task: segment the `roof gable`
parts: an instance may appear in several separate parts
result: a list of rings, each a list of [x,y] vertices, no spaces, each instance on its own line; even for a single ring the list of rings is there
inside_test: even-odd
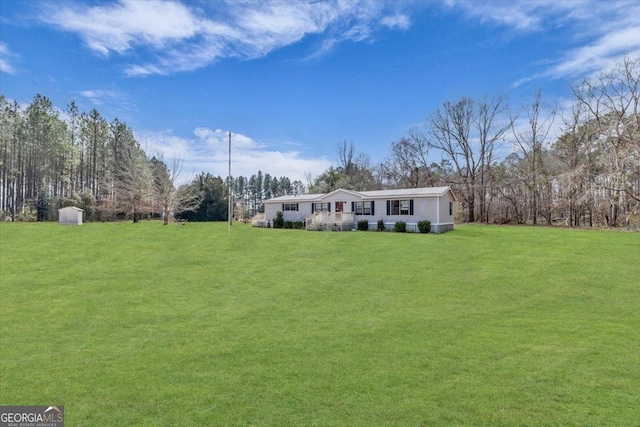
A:
[[[329,193],[322,195],[320,199],[326,199],[339,194],[346,194],[344,195],[348,197],[355,198],[354,197],[359,199],[362,198],[362,194],[354,191],[353,190],[341,189],[341,188],[333,191]]]

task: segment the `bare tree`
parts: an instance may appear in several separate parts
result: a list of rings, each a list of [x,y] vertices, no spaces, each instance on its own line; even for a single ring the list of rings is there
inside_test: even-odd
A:
[[[336,188],[344,188],[359,191],[372,189],[375,180],[371,171],[369,158],[366,154],[356,152],[353,142],[344,141],[337,147],[338,159],[339,163],[333,172],[335,172],[336,180],[335,184]],[[318,183],[323,181],[323,177],[328,177],[327,173],[331,174],[331,169],[316,180],[315,187],[318,188]]]
[[[138,222],[141,217],[142,212],[151,210],[151,200],[153,183],[150,165],[145,153],[135,141],[132,145],[123,147],[121,160],[115,166],[114,175],[106,182],[107,194],[103,197],[101,208],[116,214],[121,211],[130,214],[134,223]]]
[[[152,158],[153,186],[153,191],[154,197],[159,205],[162,212],[163,224],[167,225],[171,217],[187,211],[194,211],[199,206],[202,196],[196,186],[183,185],[179,187],[175,187],[181,175],[183,162],[175,158],[173,161],[170,169],[166,165],[163,161],[162,155]]]
[[[588,120],[588,112],[582,103],[576,101],[570,109],[563,114],[564,132],[553,145],[554,155],[561,164],[561,168],[556,178],[560,193],[559,207],[566,210],[567,214],[566,223],[570,226],[579,226],[583,215],[587,210],[589,214],[589,225],[593,226],[593,166],[591,159],[592,144],[594,140],[594,130],[593,121]]]
[[[417,188],[435,184],[435,177],[430,168],[428,160],[429,150],[429,145],[425,133],[416,128],[412,128],[407,135],[391,145],[391,155],[382,166],[387,179],[393,183],[393,186],[400,188]]]
[[[526,126],[521,130],[514,127],[515,119],[512,123],[513,134],[516,147],[526,167],[521,172],[523,181],[531,193],[531,214],[534,226],[536,225],[540,212],[540,199],[544,184],[548,184],[547,179],[548,175],[543,162],[543,149],[553,125],[556,113],[556,109],[546,110],[541,102],[541,91],[537,91],[533,104],[523,107],[527,122]],[[546,214],[548,222],[551,223],[550,215]]]
[[[469,98],[461,98],[456,103],[445,102],[441,109],[436,110],[427,120],[427,131],[429,146],[440,151],[446,159],[450,161],[456,171],[456,182],[451,183],[460,189],[468,211],[468,222],[476,221],[476,198],[480,201],[480,216],[483,221],[489,221],[486,200],[490,176],[488,169],[493,159],[495,144],[502,140],[514,121],[507,114],[508,110],[506,97],[498,96],[490,99],[484,98],[478,103]]]
[[[596,147],[599,151],[599,166],[602,171],[597,177],[597,185],[606,191],[609,199],[608,225],[618,225],[620,211],[626,204],[625,197],[633,200],[636,207],[640,201],[640,57],[633,59],[625,58],[616,68],[592,78],[585,79],[581,84],[573,88],[574,97],[588,110],[596,126],[598,137]]]

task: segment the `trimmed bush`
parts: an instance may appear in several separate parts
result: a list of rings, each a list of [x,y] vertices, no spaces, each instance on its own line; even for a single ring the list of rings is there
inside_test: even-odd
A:
[[[284,221],[283,224],[283,228],[286,229],[293,229],[293,222],[291,221]]]
[[[293,228],[296,229],[303,229],[304,227],[304,223],[300,221],[294,221],[293,224]]]
[[[385,227],[384,221],[381,219],[377,221],[377,230],[380,231],[385,231],[386,228]]]
[[[283,217],[283,213],[279,211],[276,212],[276,216],[273,220],[273,228],[283,228],[284,221]]]
[[[397,232],[406,232],[406,222],[402,221],[397,221],[394,226],[394,231]]]
[[[359,220],[357,223],[357,230],[362,231],[367,231],[369,227],[369,223],[368,220]]]
[[[431,222],[428,220],[422,220],[424,221],[419,221],[417,225],[420,233],[429,233],[431,230]]]

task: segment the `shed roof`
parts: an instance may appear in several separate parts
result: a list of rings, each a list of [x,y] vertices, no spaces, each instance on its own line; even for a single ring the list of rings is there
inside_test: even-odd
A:
[[[83,211],[83,209],[73,206],[69,206],[59,209],[59,211],[66,210],[72,210],[79,211]]]

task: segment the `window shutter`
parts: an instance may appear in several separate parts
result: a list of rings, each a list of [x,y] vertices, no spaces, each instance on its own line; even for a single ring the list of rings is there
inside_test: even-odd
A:
[[[331,212],[331,204],[329,201],[328,206],[328,212]]]
[[[351,211],[355,213],[355,203],[353,200],[351,203]]]
[[[371,201],[371,214],[372,216],[375,215],[375,201]]]
[[[282,212],[284,212],[284,202],[282,205]]]
[[[312,202],[311,205],[311,213],[313,214],[315,210],[314,207],[315,209],[315,203]]]
[[[410,203],[409,212],[410,215],[414,215],[414,200],[412,199],[410,199]]]
[[[296,211],[299,211],[299,203],[296,203]]]
[[[391,213],[390,214],[391,208],[391,204],[390,200],[387,200],[387,213],[388,217]]]

